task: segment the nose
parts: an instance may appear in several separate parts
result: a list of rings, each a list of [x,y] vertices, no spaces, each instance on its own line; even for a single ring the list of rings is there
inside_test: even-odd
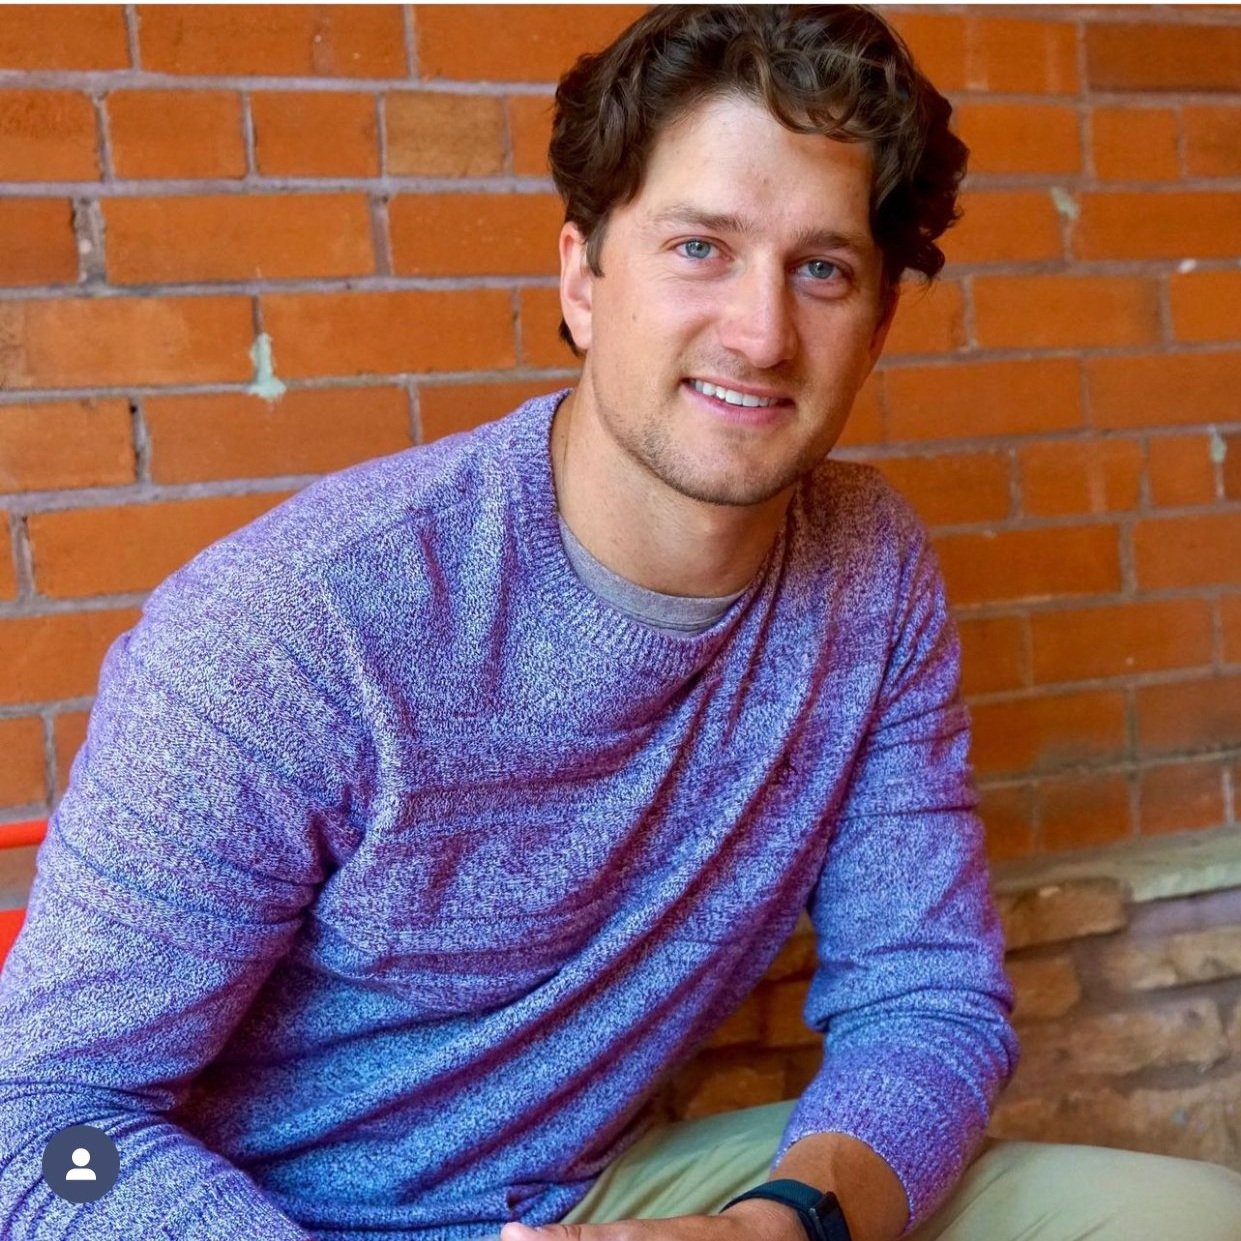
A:
[[[756,265],[739,273],[730,283],[728,300],[720,321],[720,339],[725,348],[745,359],[750,366],[759,370],[771,369],[792,358],[797,348],[797,334],[792,302],[792,292],[788,286],[783,269]]]

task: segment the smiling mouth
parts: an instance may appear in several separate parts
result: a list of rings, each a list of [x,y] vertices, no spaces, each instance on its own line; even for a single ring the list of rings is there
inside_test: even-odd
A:
[[[688,383],[697,391],[703,395],[737,406],[749,408],[767,408],[790,403],[785,397],[764,397],[740,391],[697,379],[689,379]]]

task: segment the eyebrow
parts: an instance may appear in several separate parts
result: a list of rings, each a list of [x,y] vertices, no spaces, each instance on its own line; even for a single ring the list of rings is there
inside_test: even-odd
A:
[[[703,210],[686,204],[675,204],[649,217],[653,225],[683,224],[713,232],[751,235],[758,231],[757,223],[735,213],[720,213]],[[827,229],[808,228],[798,233],[794,240],[794,248],[838,249],[843,248],[862,254],[873,248],[873,242],[853,234]]]

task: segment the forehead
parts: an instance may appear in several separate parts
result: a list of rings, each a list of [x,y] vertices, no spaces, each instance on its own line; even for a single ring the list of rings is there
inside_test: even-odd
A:
[[[685,207],[702,216],[733,217],[750,220],[776,232],[800,235],[816,232],[855,235],[860,242],[871,244],[869,223],[872,161],[869,145],[788,130],[762,104],[734,94],[702,100],[660,133],[652,145],[641,189],[629,207],[642,227],[650,228],[672,223]]]

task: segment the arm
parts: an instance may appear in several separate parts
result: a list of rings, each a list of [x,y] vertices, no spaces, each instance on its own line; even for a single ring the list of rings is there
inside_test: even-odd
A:
[[[898,1236],[903,1202],[896,1200],[891,1181],[901,1185],[909,1210],[904,1232],[924,1220],[960,1177],[981,1141],[993,1102],[1015,1066],[1018,1045],[1007,1019],[1013,997],[1003,969],[1003,938],[992,903],[968,761],[968,716],[959,696],[959,650],[935,557],[920,530],[903,582],[903,608],[873,722],[852,776],[850,792],[808,907],[818,935],[820,964],[808,991],[805,1012],[808,1024],[827,1033],[823,1064],[792,1113],[774,1162],[795,1158],[808,1183],[837,1191],[847,1218],[880,1239]],[[812,1174],[819,1152],[827,1156],[821,1176]],[[872,1161],[877,1158],[891,1170],[890,1178]],[[853,1140],[833,1143],[830,1134]],[[840,1173],[830,1165],[847,1160]]]
[[[309,742],[313,718],[329,708],[306,693],[298,718],[287,712],[305,675],[298,660],[237,617],[173,614],[153,622],[145,622],[113,645],[105,662],[86,746],[74,767],[73,780],[41,846],[27,920],[0,976],[0,1229],[6,1238],[142,1238],[292,1241],[308,1235],[266,1199],[254,1180],[168,1119],[201,1069],[218,1054],[294,937],[347,832],[334,786],[337,756]],[[53,1133],[80,1122],[107,1130],[119,1149],[120,1169],[115,1186],[93,1203],[72,1205],[53,1194],[41,1178],[41,1152]]]

